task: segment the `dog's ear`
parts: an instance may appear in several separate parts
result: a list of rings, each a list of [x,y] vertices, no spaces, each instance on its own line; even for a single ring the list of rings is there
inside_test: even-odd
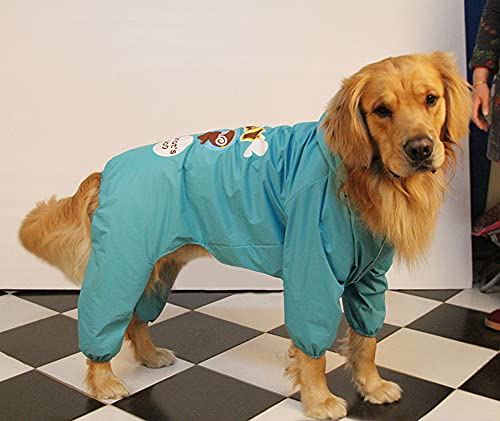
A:
[[[326,115],[322,123],[322,127],[324,131],[325,142],[330,150],[340,155],[344,163],[348,167],[364,167],[369,168],[373,157],[373,149],[371,144],[367,127],[362,114],[361,103],[361,98],[369,78],[367,74],[360,72],[350,78],[343,81],[341,89],[338,92],[331,100],[327,108]]]
[[[431,62],[440,73],[444,83],[445,89],[446,111],[446,119],[441,140],[456,143],[468,134],[472,106],[471,99],[471,90],[469,85],[459,73],[454,56],[450,53],[437,51],[427,55]]]

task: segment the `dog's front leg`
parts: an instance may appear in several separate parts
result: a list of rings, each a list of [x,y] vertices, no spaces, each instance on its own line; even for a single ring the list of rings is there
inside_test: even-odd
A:
[[[112,371],[110,362],[94,362],[89,359],[87,361],[88,368],[85,380],[88,387],[89,393],[92,397],[102,400],[113,399],[118,399],[122,397],[128,396],[129,392],[125,386],[118,377],[116,377]]]
[[[380,404],[396,402],[401,398],[401,389],[399,385],[393,382],[387,381],[382,379],[379,374],[375,364],[376,342],[376,338],[372,338],[361,335],[349,328],[345,339],[345,343],[341,352],[347,359],[348,366],[352,368],[353,372],[353,380],[358,390],[365,400],[375,404]]]
[[[319,419],[329,419],[336,420],[347,416],[346,403],[343,399],[337,397],[330,392],[327,385],[325,373],[326,363],[326,357],[314,358],[308,356],[292,344],[289,350],[290,363],[286,369],[286,373],[292,380],[295,386],[300,386],[301,396],[301,401],[307,416]]]

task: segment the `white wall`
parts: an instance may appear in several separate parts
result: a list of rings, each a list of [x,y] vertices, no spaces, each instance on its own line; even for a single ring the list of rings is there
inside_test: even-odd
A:
[[[110,1],[21,0],[1,3],[0,24],[0,139],[2,150],[0,157],[0,259],[1,265],[0,288],[71,288],[56,271],[35,259],[19,246],[16,233],[21,219],[36,201],[55,193],[59,196],[72,194],[80,181],[90,172],[101,169],[111,156],[129,148],[157,141],[165,137],[219,127],[240,126],[247,123],[273,125],[317,119],[341,80],[365,64],[392,55],[441,49],[456,51],[461,68],[465,69],[463,0],[296,1],[286,0],[236,2],[231,0],[195,1]],[[471,283],[468,200],[468,166],[458,171],[454,186],[455,195],[444,208],[436,241],[427,265],[411,275],[403,271],[390,279],[393,286],[420,287],[465,287]],[[279,281],[232,269],[225,270],[221,276],[215,274],[216,263],[199,262],[182,274],[178,288],[279,287]]]

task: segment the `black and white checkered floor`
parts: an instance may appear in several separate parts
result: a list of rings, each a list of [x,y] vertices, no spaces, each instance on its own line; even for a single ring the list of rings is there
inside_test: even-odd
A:
[[[297,395],[282,375],[289,343],[283,323],[282,293],[226,293],[174,292],[164,312],[151,329],[156,345],[174,350],[178,358],[174,366],[154,370],[138,366],[125,345],[113,364],[114,371],[125,382],[132,394],[127,398],[112,402],[100,402],[87,397],[83,383],[86,361],[78,349],[76,311],[78,294],[74,292],[0,292],[0,420],[85,420],[89,421],[136,420],[207,421],[246,420],[271,421],[304,420]],[[331,391],[349,401],[349,420],[451,420],[500,421],[500,334],[483,327],[485,314],[500,306],[500,294],[485,295],[475,290],[438,290],[434,291],[391,291],[387,293],[387,322],[379,336],[377,360],[382,376],[399,383],[405,391],[400,403],[380,406],[364,403],[354,391],[335,343],[327,355],[327,376]],[[339,335],[346,329],[343,322]]]

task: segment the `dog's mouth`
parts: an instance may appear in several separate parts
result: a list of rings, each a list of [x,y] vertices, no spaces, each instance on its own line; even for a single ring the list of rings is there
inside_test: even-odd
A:
[[[431,158],[426,160],[421,162],[411,164],[414,172],[419,173],[431,172],[434,173],[436,172],[436,169]]]
[[[430,173],[434,174],[438,169],[433,160],[429,158],[429,159],[419,162],[408,162],[400,168],[392,168],[386,165],[385,168],[390,175],[395,178],[404,178],[412,176],[418,174]]]

